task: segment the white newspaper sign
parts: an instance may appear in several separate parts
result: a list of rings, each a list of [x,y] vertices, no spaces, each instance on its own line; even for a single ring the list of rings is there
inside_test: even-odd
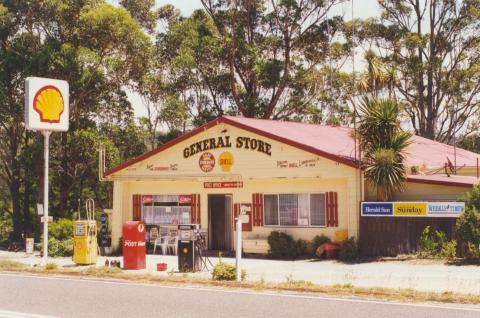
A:
[[[427,216],[432,217],[457,217],[465,211],[465,202],[428,202],[427,207]]]

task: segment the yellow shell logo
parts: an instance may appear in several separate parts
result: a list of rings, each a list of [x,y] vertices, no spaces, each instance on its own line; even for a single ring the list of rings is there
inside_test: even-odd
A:
[[[221,167],[222,171],[226,172],[230,171],[231,166],[234,164],[234,160],[233,155],[229,152],[223,152],[219,157],[219,164]]]
[[[36,112],[39,113],[41,122],[56,123],[60,123],[60,117],[64,110],[64,100],[62,95],[59,89],[54,86],[49,85],[40,89],[36,94],[33,101],[33,106]]]

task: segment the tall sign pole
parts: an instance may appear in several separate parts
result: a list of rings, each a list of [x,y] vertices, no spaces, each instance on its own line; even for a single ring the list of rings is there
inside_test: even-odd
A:
[[[42,133],[44,136],[44,172],[43,197],[44,213],[43,232],[44,234],[43,239],[43,243],[44,249],[42,262],[47,265],[48,253],[48,232],[49,210],[49,142],[51,131],[43,131]]]
[[[42,263],[46,264],[48,259],[48,232],[49,212],[49,143],[51,133],[55,131],[68,131],[69,123],[69,86],[66,81],[46,78],[34,77],[28,77],[25,81],[25,126],[27,130],[41,131],[44,136],[44,172],[43,205],[43,256]]]

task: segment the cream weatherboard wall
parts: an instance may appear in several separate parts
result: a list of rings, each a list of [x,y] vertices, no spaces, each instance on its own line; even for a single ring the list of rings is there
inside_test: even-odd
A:
[[[338,193],[338,227],[282,227],[254,226],[252,232],[243,232],[244,239],[265,239],[273,229],[287,232],[296,238],[311,239],[314,235],[325,234],[332,237],[338,229],[348,230],[349,236],[358,236],[358,209],[360,198],[358,169],[286,144],[225,123],[221,123],[205,130],[156,154],[110,175],[108,179],[114,182],[112,224],[112,242],[116,245],[121,234],[122,223],[133,218],[132,199],[134,194],[147,195],[171,194],[176,195],[200,193],[201,228],[208,228],[208,194],[231,194],[233,203],[252,203],[252,193],[313,193],[333,191]],[[230,147],[210,149],[185,157],[193,148],[189,146],[201,141],[203,145],[209,145],[209,140],[203,144],[202,140],[221,137],[225,146],[229,140]],[[204,188],[204,183],[213,181],[243,181],[243,188]],[[200,168],[199,159],[204,152],[210,152],[216,160],[212,171],[205,172]],[[229,152],[234,159],[229,171],[224,171],[219,164],[219,156],[225,152]],[[264,143],[264,152],[245,148],[246,138],[257,140],[257,144]],[[236,142],[239,137],[243,139],[243,146]]]
[[[468,192],[472,190],[472,187],[461,186],[445,185],[431,184],[411,182],[406,182],[404,192],[395,192],[393,199],[397,201],[449,201],[464,201]],[[376,201],[377,197],[376,190],[366,182],[365,195],[365,199],[368,201]]]

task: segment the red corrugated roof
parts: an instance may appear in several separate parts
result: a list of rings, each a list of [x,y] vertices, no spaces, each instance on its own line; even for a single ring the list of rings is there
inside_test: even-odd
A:
[[[195,129],[160,147],[148,152],[137,158],[128,161],[112,169],[106,171],[105,176],[109,175],[139,161],[143,160],[207,129],[222,122],[290,145],[348,165],[356,167],[357,163],[355,159],[355,143],[353,137],[353,129],[348,127],[307,124],[303,123],[268,120],[239,117],[224,116]],[[414,143],[408,148],[407,166],[420,166],[424,165],[428,168],[438,168],[443,167],[448,157],[454,163],[454,151],[452,146],[414,135]],[[456,147],[457,166],[474,166],[479,155]]]
[[[353,128],[337,126],[314,125],[310,124],[256,119],[237,117],[225,117],[232,121],[288,139],[304,144],[339,157],[354,161],[354,149]],[[454,150],[453,146],[442,143],[418,136],[414,136],[412,145],[408,148],[407,163],[408,166],[421,166],[425,164],[428,168],[436,168],[443,167],[448,157],[454,163]],[[476,166],[476,160],[480,155],[457,147],[456,152],[456,158],[457,166]]]

